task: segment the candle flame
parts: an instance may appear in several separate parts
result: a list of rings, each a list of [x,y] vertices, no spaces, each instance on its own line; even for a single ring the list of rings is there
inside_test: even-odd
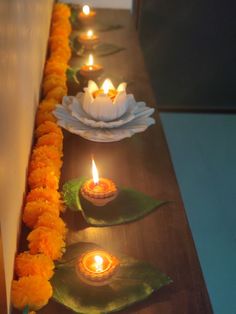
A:
[[[98,172],[94,159],[92,159],[92,172],[93,180],[94,184],[98,184],[99,182],[99,176]]]
[[[106,78],[102,85],[102,88],[105,94],[108,94],[109,90],[112,89],[112,84],[111,80],[107,78],[107,80]]]
[[[87,33],[87,35],[90,39],[93,35],[94,34],[92,30],[88,30]]]
[[[96,272],[97,271],[102,271],[103,269],[103,258],[101,256],[97,255],[94,257],[95,263]]]
[[[82,10],[85,15],[89,15],[90,13],[90,7],[88,5],[84,5],[82,9]]]
[[[92,54],[89,54],[87,65],[89,66],[93,66],[94,64],[94,59]]]

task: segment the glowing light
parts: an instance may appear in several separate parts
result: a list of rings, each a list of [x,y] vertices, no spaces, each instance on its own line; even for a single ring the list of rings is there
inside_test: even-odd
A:
[[[95,267],[97,272],[99,272],[103,271],[103,258],[101,256],[97,255],[94,257],[95,263]]]
[[[102,85],[102,89],[104,92],[104,94],[108,94],[109,90],[112,89],[112,85],[113,87],[111,80],[109,79],[105,79],[105,80]]]
[[[92,159],[92,172],[93,180],[94,184],[98,184],[99,182],[99,176],[98,172],[94,159]]]
[[[87,36],[88,38],[92,38],[92,37],[94,34],[92,30],[88,30],[87,32]]]
[[[85,15],[89,15],[90,13],[90,7],[88,5],[84,5],[82,9],[82,10],[84,14]]]

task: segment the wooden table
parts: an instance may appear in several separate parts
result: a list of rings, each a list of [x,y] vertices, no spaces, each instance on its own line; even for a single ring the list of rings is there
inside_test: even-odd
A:
[[[174,201],[170,204],[163,206],[139,221],[120,226],[97,228],[85,226],[83,219],[79,213],[68,210],[64,217],[69,229],[68,244],[80,241],[94,242],[108,249],[119,250],[135,258],[145,260],[151,263],[170,276],[174,282],[170,285],[153,294],[149,299],[122,312],[122,313],[157,314],[203,314],[212,313],[207,291],[202,274],[197,255],[170,157],[166,141],[158,114],[155,113],[156,125],[151,127],[145,132],[115,143],[96,143],[85,140],[75,135],[65,132],[64,149],[64,161],[61,182],[83,175],[90,176],[91,160],[91,154],[94,155],[100,172],[103,176],[112,178],[115,182],[132,187],[159,199]],[[98,12],[98,16],[103,17],[107,21],[124,25],[122,29],[101,33],[100,35],[103,42],[109,42],[126,48],[125,50],[113,55],[98,59],[105,67],[107,77],[117,77],[117,80],[129,82],[128,90],[134,94],[137,100],[143,100],[157,109],[150,82],[145,67],[133,21],[128,11],[118,10],[103,10]],[[72,312],[51,300],[48,305],[38,313],[52,314],[57,313],[68,314]],[[71,64],[75,65],[81,62],[80,58],[74,57]],[[70,91],[75,93],[74,89]]]

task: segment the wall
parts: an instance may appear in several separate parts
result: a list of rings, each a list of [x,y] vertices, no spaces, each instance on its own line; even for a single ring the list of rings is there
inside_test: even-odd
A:
[[[44,63],[49,29],[52,4],[53,0],[42,0],[38,1],[26,0],[1,0],[0,5],[0,66],[1,70],[0,75],[0,93],[1,97],[0,106],[0,195],[1,202],[0,213],[0,220],[2,235],[4,262],[8,303],[13,270],[14,257],[15,255],[20,224],[22,201],[24,196],[25,190],[27,166],[31,146],[35,113],[36,107],[38,103],[41,78]]]
[[[62,2],[76,3],[83,4],[87,4],[91,6],[91,7],[102,8],[107,8],[124,9],[131,9],[132,7],[132,0],[121,0],[117,1],[101,0],[66,0]]]

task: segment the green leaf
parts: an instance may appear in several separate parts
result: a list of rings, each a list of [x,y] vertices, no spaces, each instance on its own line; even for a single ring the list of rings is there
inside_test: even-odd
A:
[[[137,220],[145,216],[151,212],[155,209],[168,202],[164,201],[157,200],[140,192],[136,191],[132,189],[123,187],[119,188],[119,192],[117,198],[105,205],[99,208],[83,198],[79,192],[82,186],[86,179],[84,178],[75,179],[66,183],[63,187],[63,192],[64,200],[66,204],[70,209],[75,210],[80,210],[88,224],[101,227],[121,224]]]
[[[23,310],[22,314],[28,314],[29,312],[29,306],[28,305],[26,306],[25,307]]]
[[[76,179],[69,181],[63,185],[62,192],[65,204],[72,210],[76,211],[78,210],[82,210],[79,195],[78,193],[83,184],[86,180],[86,178],[84,177],[79,178],[81,179]]]
[[[84,284],[80,280],[76,275],[75,266],[77,258],[82,254],[93,249],[102,249],[94,243],[77,243],[68,247],[66,252],[61,262],[57,264],[56,270],[51,282],[53,286],[53,297],[57,302],[61,303],[75,312],[82,314],[103,314],[118,311],[145,299],[155,291],[172,282],[170,278],[148,263],[136,260],[122,254],[115,254],[120,261],[120,267],[108,285],[100,287],[95,287]]]
[[[77,76],[78,68],[73,68],[69,67],[67,70],[66,74],[67,76],[67,81],[77,83],[75,84],[80,84],[80,83],[77,78]]]
[[[115,24],[107,23],[103,20],[100,20],[96,19],[96,22],[95,27],[96,31],[100,32],[104,32],[116,30],[123,28],[124,26],[120,24]]]
[[[122,47],[112,44],[108,43],[100,43],[95,49],[96,56],[101,57],[112,55],[121,51],[125,49],[126,48]]]

